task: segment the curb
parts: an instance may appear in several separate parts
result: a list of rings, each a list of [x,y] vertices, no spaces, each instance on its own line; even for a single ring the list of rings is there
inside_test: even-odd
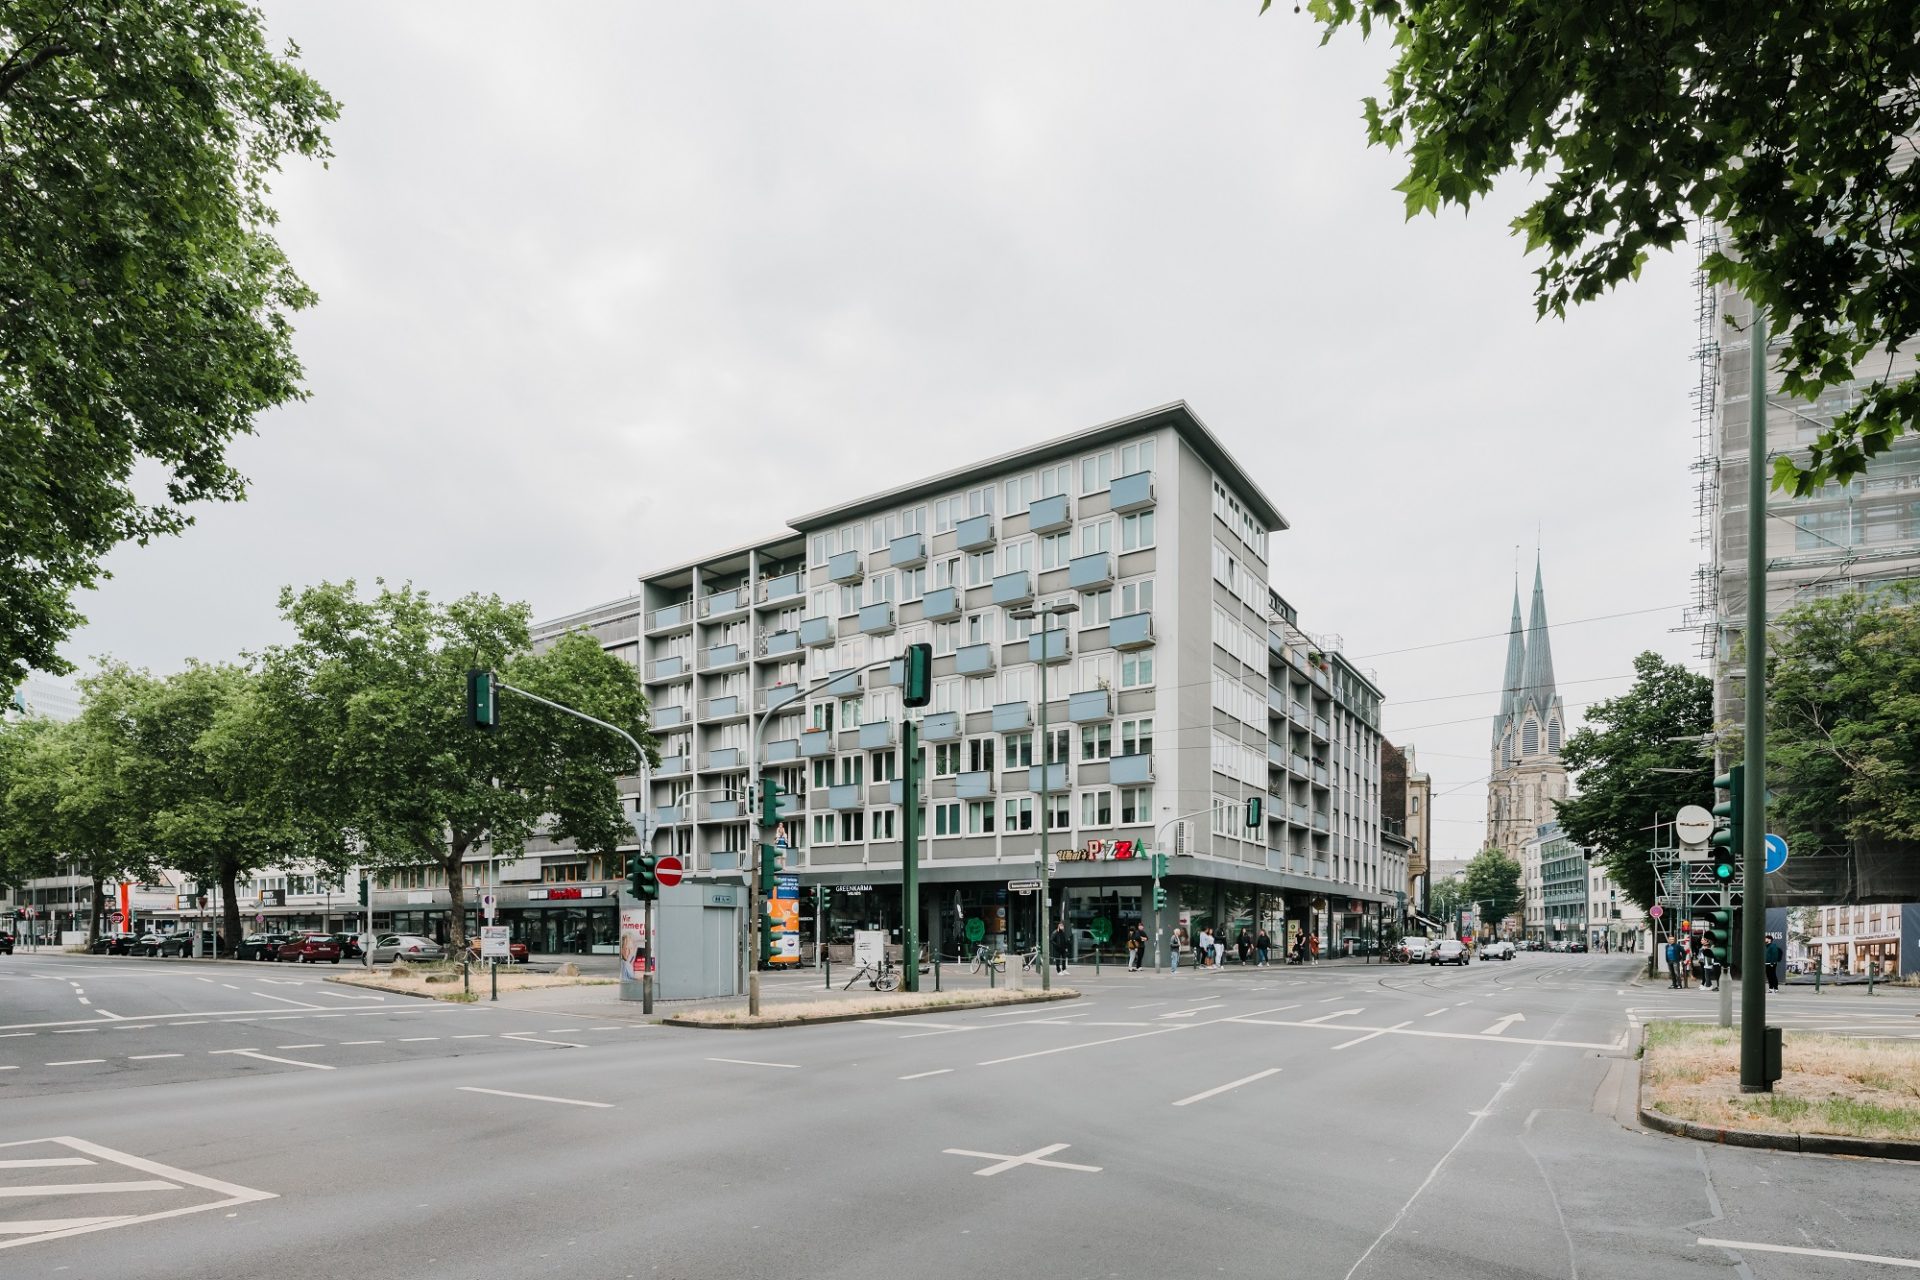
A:
[[[1920,1162],[1920,1142],[1892,1139],[1869,1139],[1832,1135],[1788,1133],[1723,1128],[1680,1119],[1655,1109],[1646,1102],[1647,1079],[1644,1071],[1641,1075],[1637,1114],[1641,1123],[1651,1129],[1674,1136],[1720,1145],[1818,1155],[1865,1157]],[[1640,1060],[1644,1062],[1645,1028],[1643,1024]]]
[[[327,982],[340,985],[350,985],[363,990],[378,991],[384,994],[401,996],[426,1000],[438,1003],[449,1003],[437,995],[375,986],[369,984],[351,982],[337,976],[322,979]]]
[[[754,1022],[697,1020],[683,1016],[659,1018],[661,1025],[711,1030],[746,1031],[826,1024],[963,1011],[980,1008],[1010,1007],[1080,998],[1078,992],[1066,993],[1036,993],[1021,999],[953,1003],[898,1009],[885,1009],[853,1013],[770,1019]]]

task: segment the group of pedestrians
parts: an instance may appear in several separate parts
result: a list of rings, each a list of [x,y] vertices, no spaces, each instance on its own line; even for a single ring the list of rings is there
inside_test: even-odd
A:
[[[1664,950],[1672,989],[1688,989],[1691,980],[1699,981],[1703,989],[1712,991],[1725,976],[1711,952],[1697,935],[1690,933],[1671,938]],[[1769,990],[1778,991],[1780,968],[1784,960],[1784,948],[1774,934],[1768,932],[1765,936],[1763,955],[1765,975]]]
[[[1224,967],[1230,945],[1242,967],[1266,967],[1273,956],[1272,940],[1264,929],[1241,928],[1230,944],[1225,929],[1217,932],[1210,926],[1203,927],[1197,936],[1191,937],[1184,926],[1176,926],[1171,936],[1170,957],[1172,972],[1178,973],[1183,955],[1191,944],[1196,966],[1201,970],[1218,971]],[[1150,952],[1152,941],[1143,923],[1136,923],[1127,929],[1125,936],[1129,972],[1140,971]],[[1073,942],[1064,922],[1059,922],[1049,937],[1050,949],[1055,972],[1065,974]],[[1318,942],[1310,935],[1302,934],[1288,957],[1295,963],[1308,964],[1317,960]]]

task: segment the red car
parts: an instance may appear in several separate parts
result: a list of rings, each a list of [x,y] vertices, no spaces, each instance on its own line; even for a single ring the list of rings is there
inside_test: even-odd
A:
[[[290,939],[281,945],[278,952],[278,960],[311,963],[323,961],[339,963],[341,956],[341,947],[335,939],[326,934],[303,934]]]

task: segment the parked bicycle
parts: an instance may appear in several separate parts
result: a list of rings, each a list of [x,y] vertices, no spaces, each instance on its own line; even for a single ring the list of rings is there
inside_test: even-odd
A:
[[[1006,959],[1005,954],[994,950],[983,942],[975,952],[969,967],[969,973],[977,974],[988,968],[992,968],[995,972],[1004,974]]]
[[[856,969],[842,989],[845,990],[864,977],[871,989],[886,992],[896,991],[900,981],[898,967],[887,957],[882,957],[878,966],[868,963],[863,963]]]

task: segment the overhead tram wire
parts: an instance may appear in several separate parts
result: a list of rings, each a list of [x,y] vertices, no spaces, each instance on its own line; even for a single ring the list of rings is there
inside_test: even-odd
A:
[[[1350,661],[1363,661],[1376,658],[1492,639],[1507,639],[1511,633],[1510,629],[1496,633],[1489,633],[1358,655],[1343,655]],[[1670,611],[1689,607],[1687,602],[1679,603],[1547,623],[1547,631],[1552,632],[1566,627],[1601,621]]]

